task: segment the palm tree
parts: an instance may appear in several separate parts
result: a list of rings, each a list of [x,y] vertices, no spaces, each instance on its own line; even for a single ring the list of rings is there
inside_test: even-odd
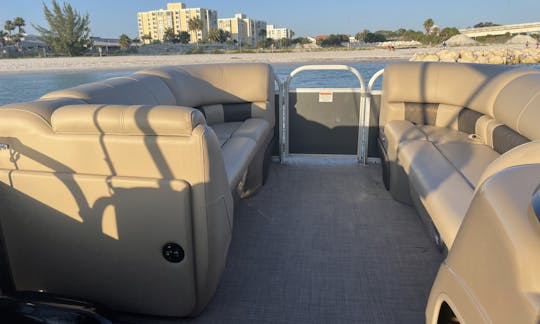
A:
[[[18,32],[13,37],[13,42],[15,42],[17,48],[20,48],[21,42],[24,36],[25,30],[23,27],[26,25],[25,20],[21,17],[15,17],[12,23],[14,28],[16,27]]]
[[[260,29],[258,35],[260,39],[266,39],[267,33],[266,29]]]
[[[15,26],[11,20],[6,20],[4,26],[5,32],[6,30],[9,34],[9,36],[11,36],[11,32],[15,29]]]
[[[433,27],[434,23],[433,19],[429,18],[424,22],[423,26],[424,26],[426,33],[426,34],[430,34],[431,28]]]
[[[203,30],[203,25],[202,20],[198,17],[195,18],[190,18],[188,21],[188,28],[192,33],[194,32],[196,33],[196,37],[195,37],[198,47],[199,41],[198,32]]]
[[[121,34],[119,38],[119,42],[121,49],[128,49],[133,41],[134,40],[131,40],[129,36],[125,34]]]
[[[4,47],[6,43],[6,39],[8,35],[8,33],[3,30],[0,30],[0,45],[1,45],[0,47]]]
[[[4,26],[4,30],[8,33],[4,38],[5,43],[7,44],[11,44],[13,40],[12,35],[12,31],[16,28],[11,20],[6,20]]]
[[[151,34],[146,34],[142,36],[141,39],[145,44],[147,44],[147,40],[149,44],[150,42],[152,39],[152,38]]]
[[[178,33],[177,37],[177,41],[182,44],[188,44],[190,40],[190,35],[189,33],[185,31],[182,31]]]
[[[15,19],[14,17],[13,23],[14,27],[17,27],[18,29],[18,34],[22,34],[26,32],[25,31],[23,27],[26,25],[25,20],[21,17],[16,17]]]
[[[169,27],[165,29],[163,35],[163,41],[166,43],[170,43],[175,41],[176,36],[174,32],[173,28]]]

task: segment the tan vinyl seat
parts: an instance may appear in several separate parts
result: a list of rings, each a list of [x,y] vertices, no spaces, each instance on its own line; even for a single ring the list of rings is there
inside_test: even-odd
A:
[[[99,301],[118,310],[168,316],[185,316],[200,311],[212,296],[224,267],[232,230],[233,205],[220,146],[215,135],[207,125],[201,113],[193,108],[172,106],[71,105],[59,107],[47,119],[48,111],[44,108],[31,110],[22,105],[14,104],[0,109],[0,141],[10,149],[0,152],[2,188],[1,202],[5,209],[1,221],[16,290],[41,291]],[[181,245],[185,255],[180,264],[168,263],[162,256],[162,247],[171,242]],[[147,298],[158,293],[162,297],[158,300]]]
[[[266,64],[205,64],[144,70],[126,77],[115,78],[45,94],[41,99],[75,98],[91,104],[127,104],[174,105],[198,108],[202,111],[210,126],[218,137],[222,149],[231,189],[236,194],[242,197],[246,197],[254,193],[263,183],[262,159],[266,158],[274,135],[275,114],[274,109],[274,78],[270,66]],[[252,139],[255,144],[248,140],[230,139],[244,137]]]
[[[436,241],[448,249],[448,256],[442,264],[432,288],[426,310],[426,323],[436,323],[447,317],[455,317],[459,322],[476,323],[538,322],[540,305],[537,297],[540,291],[537,269],[539,264],[538,251],[540,239],[540,146],[540,72],[530,69],[513,69],[505,66],[429,63],[398,63],[385,68],[380,119],[381,129],[379,143],[389,178],[387,184],[394,199],[414,204]]]
[[[0,177],[0,202],[4,209],[0,220],[16,290],[39,291],[95,301],[119,311],[174,317],[197,315],[212,298],[224,268],[232,233],[234,198],[252,195],[263,183],[264,168],[274,134],[274,76],[268,64],[232,64],[228,65],[204,65],[148,70],[125,77],[111,79],[53,92],[34,102],[13,104],[0,108]]]
[[[502,155],[513,148],[540,136],[532,126],[540,113],[534,103],[540,100],[540,73],[532,70],[490,66],[459,64],[402,63],[391,65],[385,69],[384,84],[380,122],[382,128],[379,144],[386,160],[389,176],[388,187],[394,198],[405,203],[414,203],[422,214],[427,213],[447,248],[451,247],[484,171]]]
[[[167,85],[176,99],[176,104],[198,108],[202,111],[210,126],[217,134],[223,151],[231,188],[233,192],[241,197],[246,197],[254,193],[263,184],[263,160],[269,158],[269,152],[274,135],[275,115],[274,84],[275,80],[270,66],[266,64],[223,64],[219,65],[196,65],[144,70],[139,72],[135,75],[154,76],[161,78]]]
[[[74,98],[82,100],[87,103],[92,104],[109,104],[132,105],[176,105],[176,100],[164,81],[157,77],[136,74],[125,77],[119,77],[82,85],[73,88],[51,92],[41,97],[43,99]]]
[[[539,321],[540,302],[536,297],[540,292],[540,278],[537,270],[540,263],[540,212],[538,208],[540,200],[534,202],[533,195],[538,192],[540,183],[540,142],[535,141],[519,146],[503,155],[488,167],[478,184],[472,201],[446,260],[441,266],[431,291],[426,311],[426,323],[436,322],[442,303],[450,304],[460,322],[487,323],[535,323]]]

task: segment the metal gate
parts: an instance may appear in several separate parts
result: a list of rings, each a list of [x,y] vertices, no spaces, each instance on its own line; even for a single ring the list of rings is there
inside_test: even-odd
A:
[[[369,118],[370,120],[369,94],[362,76],[356,69],[346,65],[306,65],[298,68],[291,72],[283,86],[283,101],[280,113],[281,120],[279,124],[280,150],[280,157],[283,164],[292,158],[300,156],[335,157],[355,157],[359,162],[366,163],[368,156]],[[358,80],[361,88],[306,88],[290,89],[291,83],[294,77],[303,71],[320,71],[329,70],[347,71],[353,74]]]

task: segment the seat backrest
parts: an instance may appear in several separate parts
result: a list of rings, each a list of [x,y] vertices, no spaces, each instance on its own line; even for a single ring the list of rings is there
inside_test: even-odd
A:
[[[254,63],[252,64],[207,64],[183,66],[144,70],[136,73],[136,75],[150,75],[159,77],[168,85],[174,96],[178,105],[201,108],[207,106],[221,105],[220,109],[224,110],[226,115],[243,116],[266,119],[273,127],[275,123],[275,93],[275,81],[271,66],[267,64]],[[229,110],[235,110],[233,114],[229,114]]]
[[[384,125],[391,120],[408,120],[416,124],[421,124],[452,128],[467,133],[477,135],[477,139],[492,147],[501,154],[536,137],[531,132],[523,133],[513,126],[524,109],[530,114],[536,110],[527,102],[535,97],[539,90],[540,84],[539,80],[540,72],[532,69],[511,68],[506,66],[456,63],[427,63],[409,62],[389,65],[385,70],[384,76],[380,118],[381,133],[384,133]],[[518,93],[518,89],[528,86],[528,90]],[[523,95],[526,99],[516,99]]]
[[[76,98],[90,104],[106,104],[129,105],[176,105],[176,101],[172,93],[165,83],[160,78],[148,75],[140,75],[134,74],[129,76],[113,78],[101,81],[85,84],[71,88],[55,91],[44,95],[41,99]]]

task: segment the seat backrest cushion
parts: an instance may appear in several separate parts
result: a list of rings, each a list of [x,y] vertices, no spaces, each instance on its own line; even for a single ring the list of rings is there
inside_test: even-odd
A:
[[[82,100],[90,104],[105,104],[128,105],[176,105],[176,101],[172,93],[165,83],[159,78],[147,75],[133,75],[123,77],[113,78],[102,81],[81,85],[76,87],[52,92],[44,95],[41,99],[74,98]]]
[[[251,117],[267,119],[274,126],[274,79],[271,67],[267,64],[252,63],[254,64],[208,64],[183,66],[144,70],[136,73],[140,75],[152,75],[162,78],[175,96],[177,105],[192,107],[199,107],[211,105],[232,105],[250,103]]]
[[[428,63],[409,62],[392,64],[385,68],[380,122],[381,128],[390,120],[416,119],[410,121],[419,122],[426,121],[445,120],[447,124],[451,124],[453,120],[460,120],[463,124],[469,118],[477,118],[482,115],[494,116],[493,109],[494,103],[500,91],[513,80],[521,76],[531,74],[538,74],[536,70],[528,69],[511,68],[506,66],[456,63]],[[470,109],[478,114],[459,115],[463,109]],[[424,120],[418,119],[419,114]]]
[[[536,140],[540,139],[540,73],[525,75],[517,78],[508,84],[501,90],[496,99],[493,108],[493,114],[495,118],[516,132],[526,137],[531,140]]]

